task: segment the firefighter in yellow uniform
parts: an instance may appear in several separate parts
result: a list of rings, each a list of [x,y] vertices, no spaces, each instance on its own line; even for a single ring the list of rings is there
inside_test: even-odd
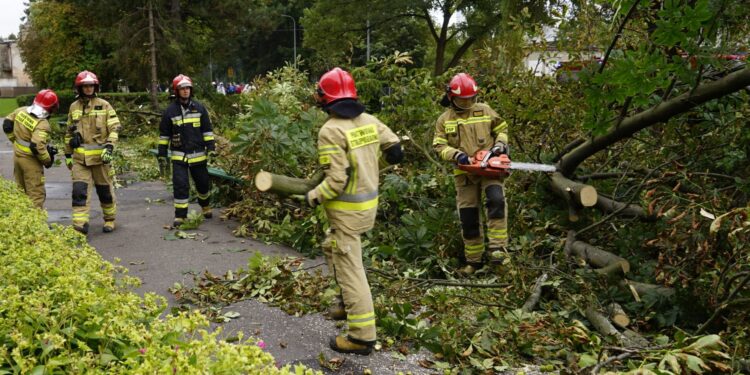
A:
[[[46,198],[44,171],[42,167],[49,168],[53,165],[57,149],[48,144],[51,129],[47,118],[58,109],[59,104],[57,95],[51,90],[45,89],[37,94],[31,106],[18,108],[5,118],[3,125],[3,130],[14,145],[14,176],[18,185],[31,199],[37,208],[42,209]]]
[[[317,93],[318,102],[329,115],[318,136],[318,148],[319,162],[324,169],[326,176],[320,184],[306,194],[305,200],[313,207],[322,204],[325,208],[331,228],[323,246],[329,268],[341,290],[345,313],[338,318],[346,318],[348,325],[348,335],[332,337],[329,344],[332,349],[342,353],[370,354],[376,339],[375,314],[370,290],[363,265],[360,235],[373,227],[378,203],[379,163],[394,164],[400,162],[403,156],[399,139],[389,128],[373,116],[364,112],[364,106],[358,102],[354,80],[348,72],[335,68],[322,76],[318,84]]]
[[[471,158],[477,151],[488,150],[497,155],[508,153],[508,126],[491,107],[485,104],[475,102],[478,88],[473,78],[465,73],[459,73],[452,78],[446,90],[446,94],[441,104],[449,108],[439,117],[436,123],[433,147],[442,159],[457,164],[471,164]],[[482,266],[485,252],[485,243],[480,213],[483,191],[486,199],[489,255],[490,261],[501,262],[507,253],[508,238],[507,227],[507,210],[502,179],[473,175],[456,168],[454,174],[457,202],[467,265],[460,270],[465,274],[472,274]]]
[[[76,100],[71,104],[67,123],[68,127],[65,139],[65,148],[66,164],[72,172],[73,187],[72,200],[74,229],[84,234],[89,232],[89,214],[90,190],[93,185],[100,201],[104,219],[103,232],[108,233],[114,231],[115,225],[116,204],[110,164],[120,128],[120,122],[115,111],[108,102],[96,96],[99,89],[99,80],[93,72],[83,71],[76,76],[75,85],[78,95]]]

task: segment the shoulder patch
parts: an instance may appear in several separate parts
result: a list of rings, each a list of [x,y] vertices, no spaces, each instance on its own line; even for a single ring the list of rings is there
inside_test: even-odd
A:
[[[484,112],[483,110],[479,110],[477,111],[473,111],[473,117],[479,117],[484,116]]]
[[[102,105],[98,105],[93,109],[98,110],[102,110],[103,108],[103,106]]]

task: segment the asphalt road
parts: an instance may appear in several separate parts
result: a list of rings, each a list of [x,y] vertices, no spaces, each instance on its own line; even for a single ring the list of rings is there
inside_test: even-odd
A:
[[[300,255],[292,249],[234,237],[231,233],[237,222],[219,220],[219,209],[214,209],[214,218],[205,222],[197,232],[197,239],[165,240],[165,226],[171,223],[173,217],[172,196],[162,182],[136,182],[117,190],[117,229],[112,233],[103,233],[101,210],[95,192],[91,199],[91,215],[89,243],[96,248],[103,258],[111,262],[120,259],[120,264],[128,268],[130,274],[143,280],[136,293],[152,292],[164,296],[172,306],[175,301],[168,289],[177,282],[192,285],[192,272],[199,273],[205,270],[218,274],[241,267],[256,250],[268,255]],[[240,317],[222,325],[224,336],[234,336],[238,330],[264,340],[268,350],[280,364],[302,363],[312,368],[324,370],[318,363],[320,352],[327,358],[344,358],[344,364],[336,374],[362,374],[365,369],[370,369],[373,374],[394,374],[400,372],[416,374],[427,374],[431,372],[417,365],[418,360],[426,357],[424,352],[407,356],[405,360],[390,352],[376,352],[369,356],[348,355],[336,353],[328,348],[328,338],[339,331],[334,322],[326,320],[321,314],[312,314],[300,317],[291,316],[278,309],[253,300],[244,300],[223,310],[238,312]],[[51,222],[70,225],[72,184],[69,171],[63,164],[46,170],[47,201],[45,205]],[[12,144],[3,136],[0,145],[0,175],[12,180]],[[308,265],[320,263],[323,259],[310,259]],[[199,210],[198,204],[191,204],[191,209]]]

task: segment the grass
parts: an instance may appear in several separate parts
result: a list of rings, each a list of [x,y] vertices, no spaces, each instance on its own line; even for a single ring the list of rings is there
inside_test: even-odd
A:
[[[18,107],[17,103],[15,98],[0,98],[0,116],[4,117],[5,116],[12,112],[14,109]]]

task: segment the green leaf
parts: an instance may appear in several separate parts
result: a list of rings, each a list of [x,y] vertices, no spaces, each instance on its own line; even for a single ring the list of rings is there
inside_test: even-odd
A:
[[[702,360],[698,357],[691,355],[687,355],[682,355],[685,361],[687,366],[690,370],[700,374],[702,374],[704,368],[708,368]]]
[[[588,353],[584,353],[579,357],[578,366],[580,368],[585,368],[587,367],[596,365],[598,363],[597,358],[595,355]]]
[[[721,339],[719,335],[714,334],[702,337],[688,346],[684,348],[684,350],[691,351],[703,352],[706,350],[714,349],[722,345]]]

